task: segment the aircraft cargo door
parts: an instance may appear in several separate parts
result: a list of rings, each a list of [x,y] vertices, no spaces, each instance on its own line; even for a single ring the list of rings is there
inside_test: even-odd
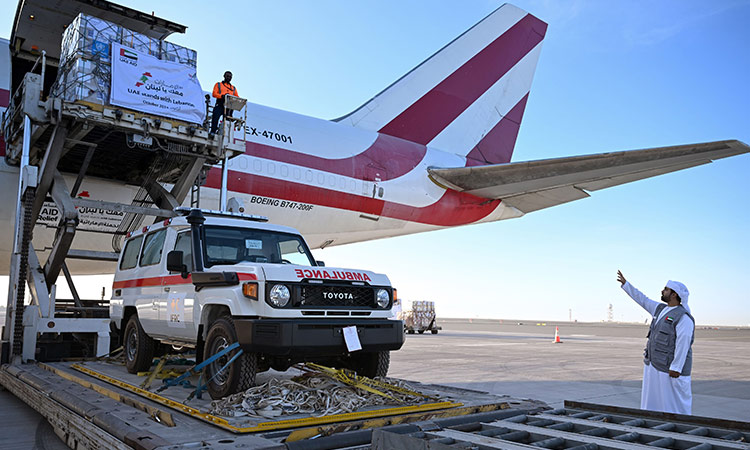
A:
[[[363,187],[363,195],[369,197],[364,203],[364,210],[360,215],[361,218],[375,221],[379,220],[382,213],[384,196],[385,192],[382,181],[386,179],[386,169],[377,164],[372,162],[365,167]]]

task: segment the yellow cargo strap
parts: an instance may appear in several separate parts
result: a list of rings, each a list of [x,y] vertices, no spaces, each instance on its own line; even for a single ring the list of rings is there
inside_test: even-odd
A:
[[[148,376],[140,386],[140,388],[144,389],[148,389],[156,376],[162,369],[167,359],[166,355],[160,358],[158,363],[156,367]],[[140,371],[138,375],[140,376]]]
[[[247,433],[264,432],[303,427],[308,427],[381,417],[390,417],[432,411],[442,414],[440,410],[449,412],[463,404],[447,401],[411,406],[401,406],[393,408],[346,413],[318,417],[314,416],[305,418],[256,423],[250,426],[240,427],[233,425],[226,419],[222,417],[205,413],[200,410],[142,389],[138,387],[108,376],[79,364],[73,364],[71,368],[78,371],[166,406],[235,433]]]

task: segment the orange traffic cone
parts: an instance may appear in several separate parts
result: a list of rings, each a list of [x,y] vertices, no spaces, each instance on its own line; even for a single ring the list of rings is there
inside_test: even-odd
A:
[[[557,326],[556,326],[555,330],[555,334],[553,343],[562,343],[562,342],[559,335],[559,330]]]

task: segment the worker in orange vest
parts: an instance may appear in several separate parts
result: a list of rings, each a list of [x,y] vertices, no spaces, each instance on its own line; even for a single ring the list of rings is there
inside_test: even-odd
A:
[[[224,74],[224,80],[215,84],[212,95],[216,100],[213,111],[211,127],[209,135],[212,139],[217,130],[219,119],[224,113],[225,110],[224,105],[225,96],[228,94],[235,96],[239,96],[236,87],[231,84],[232,76],[232,72],[226,71]],[[232,112],[231,110],[226,113],[231,116]]]

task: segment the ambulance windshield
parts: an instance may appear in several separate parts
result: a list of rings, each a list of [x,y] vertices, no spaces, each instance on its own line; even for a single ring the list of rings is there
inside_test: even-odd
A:
[[[207,268],[216,265],[231,265],[245,261],[261,263],[280,264],[292,264],[309,266],[316,265],[305,242],[299,235],[290,234],[273,231],[242,228],[219,227],[205,226],[204,264]]]

